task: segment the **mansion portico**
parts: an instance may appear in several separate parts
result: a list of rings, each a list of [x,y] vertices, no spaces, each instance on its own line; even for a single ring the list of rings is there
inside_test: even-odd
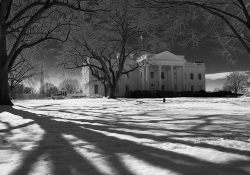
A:
[[[171,53],[167,51],[157,54],[146,54],[137,59],[137,62],[142,65],[142,66],[134,71],[129,73],[129,75],[123,75],[120,80],[118,86],[116,90],[116,95],[122,97],[126,91],[131,90],[163,90],[179,92],[182,91],[194,91],[205,90],[205,64],[201,62],[187,62],[184,58],[184,56],[178,56]],[[104,86],[100,83],[96,82],[84,87],[83,91],[86,96],[97,94],[104,95]],[[83,79],[83,83],[86,84],[93,78],[89,71],[84,67],[82,71]]]

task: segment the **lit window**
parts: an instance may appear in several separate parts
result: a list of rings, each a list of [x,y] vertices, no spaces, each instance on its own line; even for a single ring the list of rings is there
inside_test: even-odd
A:
[[[165,76],[164,72],[161,72],[161,79],[164,79],[164,74]]]
[[[194,78],[194,76],[192,72],[190,75],[190,79],[193,80]]]
[[[150,72],[150,75],[151,79],[154,79],[154,72]]]

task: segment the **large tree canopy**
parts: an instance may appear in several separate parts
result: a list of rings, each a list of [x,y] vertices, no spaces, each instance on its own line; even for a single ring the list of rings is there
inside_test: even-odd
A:
[[[108,10],[99,12],[89,18],[83,18],[81,23],[78,24],[78,27],[73,28],[78,32],[73,32],[70,36],[70,40],[64,44],[64,49],[59,58],[59,64],[64,66],[67,69],[73,69],[81,67],[88,67],[93,75],[100,80],[105,79],[110,90],[109,97],[111,98],[115,98],[115,90],[121,76],[129,73],[141,66],[136,62],[135,58],[141,56],[143,50],[145,49],[154,51],[163,49],[166,50],[167,46],[162,40],[163,38],[156,36],[154,31],[159,29],[160,22],[157,17],[159,14],[155,10],[149,9],[134,8],[131,4],[136,4],[136,1],[130,0],[109,0],[102,4],[104,9],[110,9]],[[98,75],[102,75],[99,78]]]
[[[35,48],[31,48],[33,49],[25,49],[17,58],[12,66],[8,76],[9,80],[9,86],[11,91],[19,84],[26,80],[31,81],[29,82],[34,82],[38,79],[41,72],[41,65],[42,61],[36,59],[39,53],[38,52]]]
[[[205,39],[212,39],[216,42],[221,46],[216,51],[230,60],[231,58],[231,54],[235,52],[236,50],[241,52],[245,51],[250,55],[250,21],[249,8],[250,8],[248,0],[140,0],[147,7],[159,9],[173,9],[175,12],[178,19],[179,14],[178,10],[183,10],[184,9],[188,10],[190,15],[186,16],[184,21],[178,21],[180,26],[186,25],[185,21],[193,22],[194,26],[192,28],[188,28],[189,36],[185,41],[187,43],[191,41],[198,43]],[[203,32],[199,32],[198,28],[203,30]]]
[[[64,41],[68,38],[71,26],[76,24],[77,15],[84,15],[83,12],[94,12],[99,10],[95,8],[97,1],[66,0],[29,0],[25,1],[13,0],[0,1],[0,105],[12,105],[8,93],[8,74],[15,61],[23,50],[36,46],[40,46],[51,40]]]

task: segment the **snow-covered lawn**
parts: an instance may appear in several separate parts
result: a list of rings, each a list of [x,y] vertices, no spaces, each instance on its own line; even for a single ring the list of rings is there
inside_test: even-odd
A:
[[[36,100],[16,102],[14,107],[0,106],[0,175],[7,175],[250,175],[250,98],[174,98],[166,99],[166,103],[162,103],[162,99],[122,99],[112,100],[103,98],[93,99],[51,100]]]

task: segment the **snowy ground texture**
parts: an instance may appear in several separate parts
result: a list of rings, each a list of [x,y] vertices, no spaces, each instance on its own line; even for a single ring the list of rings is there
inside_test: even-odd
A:
[[[113,100],[102,98],[96,99],[46,100],[17,101],[13,107],[0,106],[0,175],[7,175],[250,175],[250,98],[178,98],[166,99],[166,103],[162,103],[162,99],[121,99]]]

